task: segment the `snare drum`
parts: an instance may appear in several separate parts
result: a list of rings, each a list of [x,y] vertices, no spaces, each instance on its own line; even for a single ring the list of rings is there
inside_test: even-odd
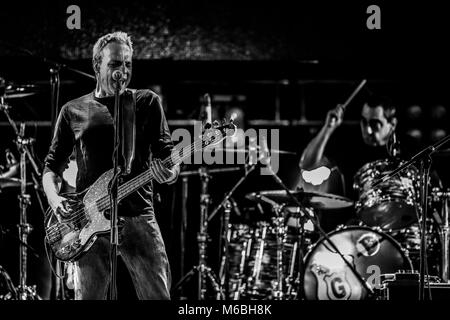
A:
[[[369,227],[352,226],[335,230],[328,235],[330,239],[366,282],[373,288],[381,280],[374,278],[387,273],[394,273],[400,270],[412,270],[412,266],[406,250],[402,249],[396,240],[384,233]],[[308,253],[305,259],[304,290],[304,295],[307,300],[361,300],[367,297],[366,290],[339,254],[335,252],[326,240],[322,237]]]
[[[386,174],[398,167],[401,163],[396,163],[390,160],[386,159],[372,162],[365,165],[356,173],[354,180],[354,188],[360,195],[355,207],[358,216],[367,226],[377,226],[387,230],[396,230],[404,228],[417,221],[416,207],[418,206],[418,171],[415,167],[411,166],[396,175],[374,187],[373,183]]]

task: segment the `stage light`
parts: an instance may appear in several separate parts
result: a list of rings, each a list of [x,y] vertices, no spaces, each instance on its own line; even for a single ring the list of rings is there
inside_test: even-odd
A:
[[[418,105],[411,105],[411,106],[407,108],[407,117],[412,120],[416,120],[420,118],[421,117],[423,112],[422,113],[422,108]]]
[[[421,140],[423,136],[423,135],[422,131],[416,128],[412,128],[407,131],[406,134],[407,135],[417,140]]]
[[[436,105],[432,107],[431,112],[431,118],[434,120],[441,120],[445,117],[446,113],[446,110],[444,106],[440,105]]]
[[[443,138],[447,135],[447,133],[444,129],[438,128],[436,128],[432,130],[430,134],[430,138],[431,142],[436,142]]]

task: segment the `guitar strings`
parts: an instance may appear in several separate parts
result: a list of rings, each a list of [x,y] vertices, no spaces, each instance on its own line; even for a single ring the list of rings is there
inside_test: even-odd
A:
[[[66,235],[71,231],[65,232],[59,229],[62,227],[68,228],[67,223],[78,223],[82,221],[86,216],[84,213],[85,210],[94,207],[94,206],[101,207],[105,205],[109,202],[109,196],[104,196],[96,201],[90,205],[74,212],[72,217],[64,221],[60,224],[51,226],[47,229],[48,231],[46,237],[48,239],[57,236],[59,233],[62,237]],[[141,179],[145,176],[144,180],[153,179],[154,177],[150,168],[149,172],[142,175],[138,175],[123,185],[123,198],[130,195],[126,193],[134,188],[136,181]],[[198,143],[202,144],[205,140],[198,140],[189,146],[189,151],[185,156],[185,152],[188,147],[183,148],[179,151],[175,151],[175,155],[181,151],[183,151],[183,155],[177,158],[176,162],[185,158],[189,157],[195,150],[197,146],[195,145]],[[167,166],[168,165],[173,166],[174,164],[172,161],[172,155],[162,161],[163,165]],[[202,146],[201,145],[202,149],[209,145]]]
[[[87,217],[83,214],[85,210],[95,206],[101,207],[108,203],[109,199],[106,196],[101,198],[94,203],[89,206],[81,208],[81,210],[75,211],[73,216],[69,219],[64,221],[64,224],[60,224],[51,226],[47,229],[48,231],[47,239],[55,236],[59,234],[62,236],[64,236],[70,232],[65,233],[59,229],[63,227],[68,228],[67,223],[77,223]],[[185,153],[188,148],[187,146],[179,151],[175,150],[174,154],[162,161],[163,165],[167,166],[168,165],[173,166],[172,157],[181,151],[183,152],[182,157],[175,158],[177,162],[181,161],[191,155],[195,151],[197,142],[198,143],[202,144],[206,141],[202,140],[198,140],[189,146],[189,151],[186,155]],[[122,191],[123,191],[122,198],[129,196],[129,191],[134,189],[134,185],[136,181],[142,179],[144,176],[144,180],[153,179],[151,170],[148,170],[148,172],[137,176],[132,179],[124,184]],[[210,144],[205,144],[205,146],[202,145],[200,150],[205,148]],[[217,135],[211,138],[212,142],[214,142],[213,140]],[[220,139],[221,142],[224,139]]]
[[[69,219],[65,220],[64,223],[78,223],[86,216],[83,214],[85,209],[88,209],[94,206],[101,207],[108,204],[109,200],[107,196],[101,198],[91,205],[87,207],[80,210],[74,212],[73,216]],[[148,178],[153,179],[151,172],[149,170],[150,176],[148,176],[148,173],[144,173],[144,175],[139,175],[135,177],[124,185],[124,189],[121,190],[123,194],[127,194],[134,186],[135,182],[139,179],[139,180],[144,176],[146,181]],[[68,227],[64,224],[62,225],[54,225],[53,228],[49,228],[49,232],[48,237],[52,237],[61,232],[61,230],[56,230],[58,226],[63,227]],[[164,165],[171,164],[171,157],[167,157],[163,162]],[[190,154],[196,148],[195,144],[200,141],[196,141],[194,144],[190,145]],[[188,148],[184,148],[182,153]],[[62,234],[63,236],[66,234]]]

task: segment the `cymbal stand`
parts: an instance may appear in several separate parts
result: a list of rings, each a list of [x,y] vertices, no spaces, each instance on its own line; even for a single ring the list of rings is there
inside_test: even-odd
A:
[[[449,214],[449,207],[450,190],[445,191],[441,191],[437,190],[433,190],[433,195],[434,201],[439,201],[441,204],[441,213],[440,230],[439,232],[441,244],[441,277],[443,282],[449,283],[450,281],[449,276],[450,278],[450,237]]]
[[[419,300],[425,300],[425,285],[426,255],[426,230],[428,191],[429,173],[432,163],[432,159],[431,155],[450,140],[450,135],[448,135],[433,144],[423,149],[416,154],[409,160],[395,169],[388,173],[372,184],[372,188],[388,180],[418,161],[420,162],[421,193],[421,211],[422,215],[421,228],[420,266],[419,298]]]
[[[284,296],[283,285],[285,280],[284,276],[283,255],[284,243],[286,235],[284,213],[283,215],[285,204],[281,205],[274,201],[264,196],[260,195],[258,197],[263,201],[269,203],[272,207],[273,212],[275,213],[275,217],[272,218],[273,225],[275,226],[276,244],[276,284],[274,285],[272,295],[275,300],[282,300]],[[261,247],[260,250],[264,250]]]
[[[19,135],[16,142],[20,153],[20,165],[21,187],[21,192],[19,196],[20,211],[19,230],[19,237],[22,243],[27,244],[28,235],[32,232],[33,228],[27,221],[27,207],[31,204],[30,195],[26,193],[26,161],[27,153],[26,148],[34,142],[33,139],[28,139],[24,138],[25,124],[21,123]],[[20,246],[20,257],[19,262],[20,268],[19,273],[20,275],[18,291],[19,300],[34,300],[37,296],[35,286],[31,287],[27,287],[27,246]]]
[[[215,296],[217,300],[223,299],[223,293],[218,280],[212,270],[206,263],[207,254],[206,254],[208,238],[207,230],[208,228],[208,211],[210,200],[210,196],[208,192],[208,187],[210,176],[206,168],[207,167],[201,167],[199,171],[201,182],[200,209],[200,224],[199,231],[197,235],[198,248],[199,250],[198,265],[193,267],[175,286],[173,290],[176,290],[180,287],[193,276],[196,271],[198,274],[198,285],[197,298],[200,300],[205,300],[207,290],[206,286],[207,280],[209,280],[215,293]]]
[[[449,211],[448,209],[450,192],[446,192],[442,202],[443,218],[442,216],[443,222],[441,233],[442,253],[442,281],[449,283],[450,281],[450,261],[449,263],[450,255],[450,239],[449,216]]]
[[[228,253],[229,231],[229,211],[231,208],[231,198],[234,193],[239,186],[244,182],[250,173],[256,169],[257,163],[250,162],[250,164],[246,165],[244,174],[237,182],[227,193],[224,197],[221,202],[212,212],[206,220],[211,221],[220,210],[222,208],[226,209],[224,211],[225,214],[223,227],[222,238],[224,239],[224,243],[222,248],[222,252],[220,270],[219,275],[220,281],[223,285],[226,280],[226,276],[228,269],[228,259],[229,261]],[[240,291],[236,294],[239,295]]]
[[[229,297],[229,288],[227,279],[227,275],[229,266],[228,260],[229,248],[229,242],[231,238],[231,235],[229,231],[229,223],[231,210],[232,206],[230,201],[228,199],[224,205],[223,228],[222,236],[223,240],[222,251],[220,267],[219,272],[220,285],[224,291],[225,297]]]
[[[27,222],[27,207],[31,204],[30,195],[26,193],[26,187],[27,183],[26,178],[27,169],[26,164],[28,158],[33,168],[35,174],[40,175],[38,166],[30,151],[30,146],[34,143],[34,139],[30,138],[25,138],[25,123],[21,122],[20,130],[10,116],[9,112],[10,106],[4,104],[4,97],[0,97],[0,109],[4,112],[16,134],[16,143],[20,156],[20,171],[21,191],[19,197],[20,216],[19,221],[19,238],[21,243],[19,257],[19,279],[18,296],[19,300],[31,300],[40,299],[36,292],[36,286],[31,287],[27,286],[27,266],[28,246],[27,242],[28,236],[33,230],[32,226]]]

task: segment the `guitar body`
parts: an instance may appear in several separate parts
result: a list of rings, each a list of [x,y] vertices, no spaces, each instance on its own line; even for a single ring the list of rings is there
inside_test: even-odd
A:
[[[61,195],[77,202],[73,207],[75,212],[75,217],[63,218],[60,223],[54,213],[50,208],[47,212],[45,225],[46,235],[46,240],[52,249],[57,259],[64,261],[72,261],[77,259],[81,256],[83,252],[87,251],[94,242],[98,234],[109,232],[110,228],[110,220],[105,217],[104,213],[109,207],[109,196],[107,199],[107,206],[100,199],[107,197],[109,184],[113,176],[113,168],[103,174],[85,191],[78,194],[65,194]]]

